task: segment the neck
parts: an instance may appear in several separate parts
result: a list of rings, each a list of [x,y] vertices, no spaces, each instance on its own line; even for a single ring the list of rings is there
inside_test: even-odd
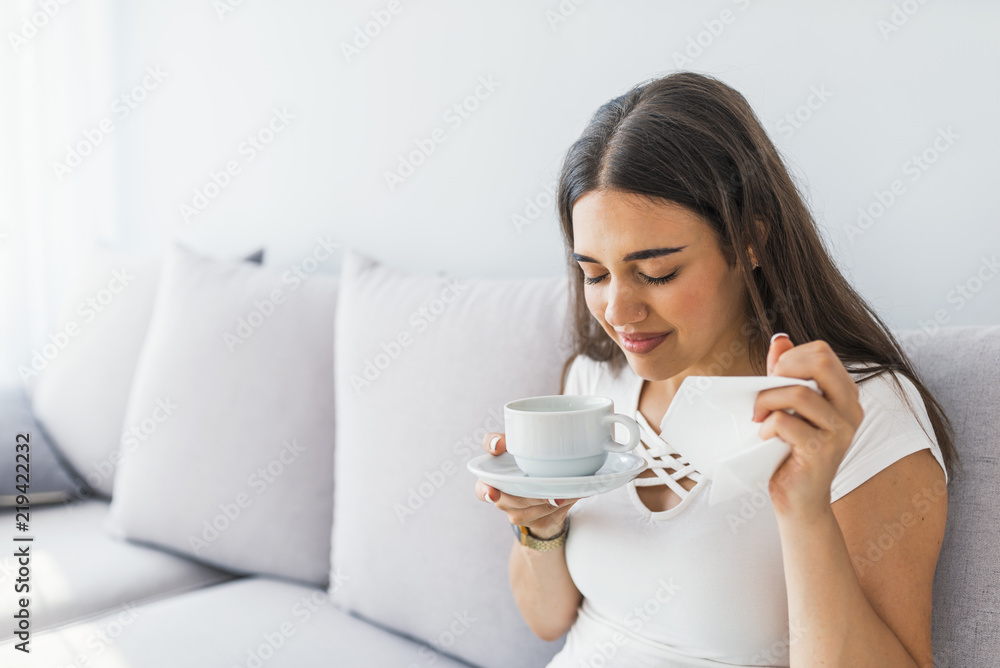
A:
[[[746,376],[759,375],[753,368],[749,355],[749,350],[746,340],[741,337],[731,336],[719,340],[716,346],[698,362],[671,377],[661,380],[645,380],[641,394],[657,402],[669,405],[684,380],[690,376]]]

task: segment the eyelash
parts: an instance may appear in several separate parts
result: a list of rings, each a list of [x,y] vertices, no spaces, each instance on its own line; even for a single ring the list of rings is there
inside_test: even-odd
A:
[[[648,284],[653,285],[662,285],[667,283],[674,279],[678,273],[677,269],[666,276],[660,277],[650,277],[640,273],[641,278]],[[599,277],[584,277],[584,284],[592,285],[600,282],[608,275],[606,274]]]

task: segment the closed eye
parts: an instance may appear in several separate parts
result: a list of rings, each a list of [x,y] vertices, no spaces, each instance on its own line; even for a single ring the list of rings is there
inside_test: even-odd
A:
[[[640,273],[639,275],[642,280],[648,284],[653,285],[662,285],[667,283],[674,279],[678,273],[678,269],[665,276],[661,277],[650,277]],[[607,274],[596,277],[584,277],[585,284],[592,285],[599,283],[605,278],[607,277]]]

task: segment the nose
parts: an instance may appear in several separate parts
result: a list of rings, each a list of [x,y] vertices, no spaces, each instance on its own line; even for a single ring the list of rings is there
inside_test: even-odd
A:
[[[607,292],[607,301],[605,311],[605,319],[608,324],[614,327],[620,327],[630,323],[642,320],[645,316],[645,305],[640,297],[632,287],[620,281],[610,280]]]

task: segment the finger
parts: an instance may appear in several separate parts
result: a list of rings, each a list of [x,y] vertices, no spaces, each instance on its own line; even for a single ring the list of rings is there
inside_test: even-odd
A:
[[[505,513],[512,524],[532,524],[550,515],[568,512],[569,507],[579,499],[561,499],[558,507],[553,507],[548,500],[533,499],[506,494],[478,479],[475,488],[476,496],[482,501],[490,503]]]
[[[475,487],[476,496],[481,500],[495,505],[500,498],[502,493],[498,490],[488,485],[480,480],[477,480]]]
[[[523,497],[504,493],[500,490],[487,484],[481,480],[477,480],[475,487],[475,494],[481,500],[489,502],[495,505],[499,504],[504,509],[524,509],[534,507],[539,507],[545,510],[553,510],[553,508],[546,499],[539,499]]]
[[[546,502],[529,507],[512,509],[502,508],[506,513],[511,524],[532,525],[561,523],[570,510],[570,500],[565,500],[558,508],[554,508]]]
[[[858,387],[842,363],[826,341],[816,340],[796,347],[781,356],[775,364],[774,375],[814,380],[825,397],[842,416],[854,416],[857,412]]]
[[[491,432],[492,433],[487,433],[483,440],[483,448],[491,454],[499,455],[506,452],[505,434],[501,433]]]
[[[817,430],[800,417],[790,415],[781,411],[775,411],[762,424],[759,430],[759,436],[765,440],[777,436],[790,445],[793,453],[808,458],[815,454],[826,445],[833,443],[832,434]]]
[[[784,333],[776,333],[771,339],[768,352],[766,366],[767,364],[767,376],[773,375],[773,369],[779,357],[787,351],[794,347],[788,334]]]
[[[791,409],[800,416],[809,421],[815,428],[830,431],[834,431],[840,421],[832,404],[827,400],[809,387],[798,385],[763,390],[758,393],[754,406],[753,418],[754,422],[762,422],[774,411]]]

